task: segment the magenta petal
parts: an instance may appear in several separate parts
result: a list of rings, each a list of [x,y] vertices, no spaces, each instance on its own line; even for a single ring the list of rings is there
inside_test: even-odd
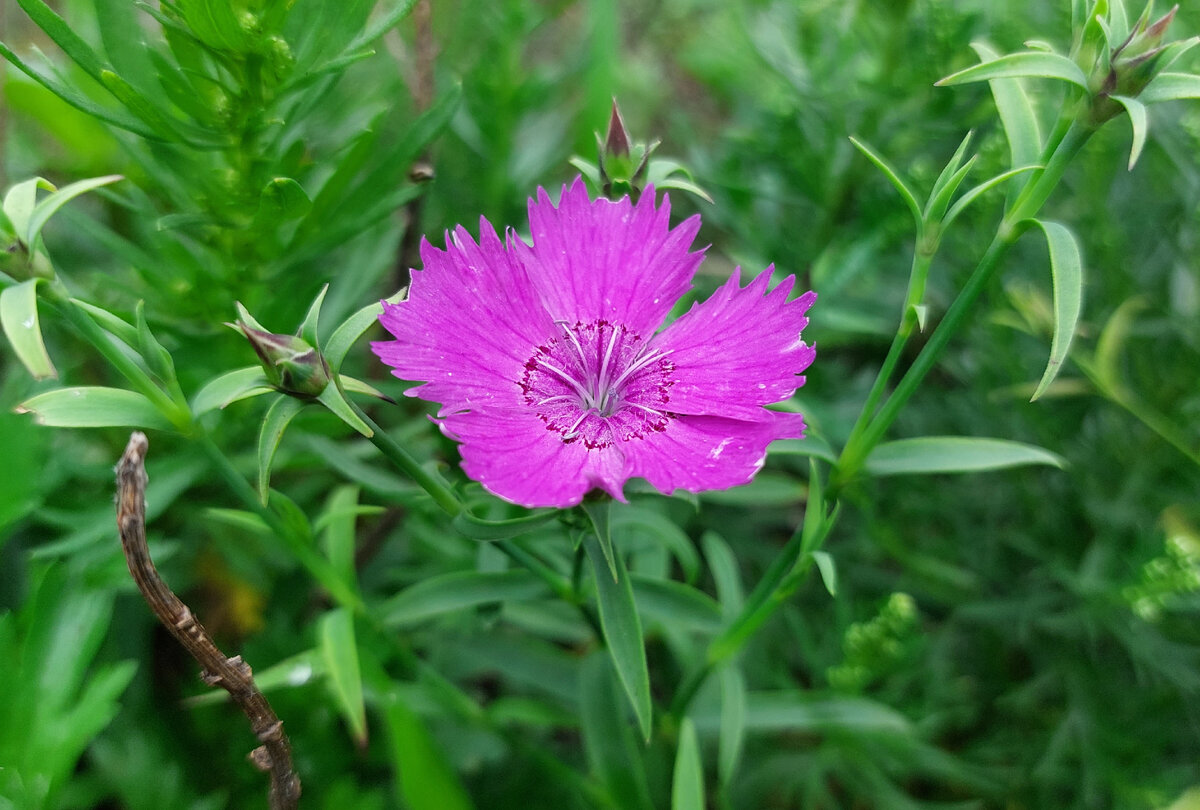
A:
[[[803,437],[805,425],[800,414],[777,413],[759,409],[759,419],[750,421],[708,416],[680,416],[671,421],[667,429],[641,442],[632,442],[622,445],[630,477],[642,477],[662,493],[669,494],[678,489],[694,492],[727,488],[746,484],[763,465],[768,445],[775,439]]]
[[[445,419],[446,429],[462,442],[460,449],[466,474],[497,496],[526,507],[567,507],[579,504],[588,491],[598,488],[623,501],[621,486],[627,478],[623,453],[616,445],[598,450],[587,449],[581,441],[564,442],[559,434],[546,429],[546,425],[528,408],[454,414]]]
[[[786,301],[795,279],[791,276],[766,293],[773,267],[769,267],[744,288],[740,288],[740,269],[705,302],[695,305],[653,341],[654,348],[670,352],[667,358],[674,368],[668,408],[677,413],[700,415],[704,414],[751,420],[761,418],[764,405],[788,399],[804,381],[802,374],[815,357],[815,347],[805,344],[800,336],[808,321],[805,314],[817,296],[811,291],[791,301]]]
[[[517,401],[522,367],[533,347],[553,333],[554,328],[521,265],[512,258],[489,223],[481,219],[481,237],[478,245],[462,227],[447,237],[447,250],[440,250],[423,241],[420,249],[425,270],[413,272],[408,300],[395,305],[387,304],[379,322],[397,339],[372,343],[372,350],[402,379],[427,383],[406,393],[442,404],[441,415],[497,402],[510,405]]]
[[[685,293],[704,254],[689,250],[701,223],[695,215],[672,230],[669,223],[670,205],[666,197],[657,209],[653,189],[647,189],[635,207],[627,197],[615,202],[604,199],[591,200],[581,179],[564,189],[557,209],[544,189],[539,189],[537,202],[530,200],[529,213],[533,248],[514,238],[512,245],[537,288],[548,311],[556,320],[590,322],[602,320],[619,323],[647,339],[659,326],[676,301]]]

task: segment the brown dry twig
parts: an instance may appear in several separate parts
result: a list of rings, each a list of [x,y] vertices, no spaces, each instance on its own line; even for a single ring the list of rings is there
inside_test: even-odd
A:
[[[147,479],[144,463],[149,441],[142,432],[134,432],[116,468],[117,490],[117,523],[127,563],[134,580],[154,613],[168,630],[200,665],[204,682],[225,689],[250,722],[252,731],[263,745],[251,751],[250,758],[257,768],[270,774],[269,807],[273,810],[291,810],[297,806],[301,791],[300,780],[293,768],[290,744],[281,722],[254,683],[251,669],[240,656],[226,657],[189,609],[165,584],[150,559],[145,532],[145,490]]]

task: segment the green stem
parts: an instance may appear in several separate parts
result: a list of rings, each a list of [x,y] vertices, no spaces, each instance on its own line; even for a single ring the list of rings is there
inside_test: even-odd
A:
[[[858,473],[870,452],[878,443],[939,358],[952,338],[964,324],[970,311],[998,269],[1001,259],[1021,233],[1024,221],[1036,215],[1062,177],[1068,164],[1091,135],[1093,129],[1074,121],[1059,138],[1057,131],[1048,144],[1049,154],[1044,162],[1044,168],[1034,173],[1001,222],[996,234],[968,281],[914,362],[901,379],[895,390],[865,427],[851,436],[843,450],[830,485],[830,499],[834,498],[841,488]]]
[[[371,429],[373,434],[370,439],[381,452],[433,498],[436,503],[449,515],[456,516],[464,511],[465,507],[442,476],[425,468],[389,434],[370,418],[358,405],[347,399],[356,415]]]

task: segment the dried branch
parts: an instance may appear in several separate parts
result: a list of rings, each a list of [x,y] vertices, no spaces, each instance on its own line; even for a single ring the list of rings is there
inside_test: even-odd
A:
[[[270,774],[269,807],[273,810],[292,810],[297,807],[301,789],[299,778],[293,768],[290,744],[281,722],[254,683],[251,668],[238,655],[227,659],[185,604],[169,589],[156,570],[149,555],[145,530],[145,490],[147,479],[144,463],[149,441],[142,432],[134,432],[116,468],[117,488],[117,523],[125,555],[131,574],[151,609],[168,630],[202,667],[201,679],[207,684],[224,688],[249,720],[253,732],[262,744],[248,755],[257,768]]]

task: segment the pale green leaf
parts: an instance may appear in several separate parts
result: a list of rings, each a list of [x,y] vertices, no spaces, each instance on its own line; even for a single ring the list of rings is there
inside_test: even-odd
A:
[[[388,627],[410,626],[444,614],[482,605],[511,601],[524,601],[543,598],[550,595],[549,589],[543,581],[523,569],[497,572],[460,571],[430,577],[406,588],[379,606],[375,611],[381,622]]]
[[[32,413],[39,424],[56,427],[137,427],[145,429],[174,430],[173,425],[148,398],[136,392],[104,387],[75,387],[52,390],[38,395],[18,405],[18,411]]]
[[[352,610],[344,607],[330,611],[323,616],[318,625],[319,644],[324,664],[339,712],[350,728],[351,734],[360,747],[366,744],[367,736],[365,708]]]
[[[695,727],[691,719],[685,717],[681,723],[672,781],[672,810],[706,810],[703,770]]]
[[[949,436],[931,436],[886,442],[877,446],[866,459],[866,470],[877,476],[913,474],[954,473],[986,471],[1033,464],[1065,467],[1065,461],[1060,457],[1042,448],[1014,441],[985,438]]]
[[[222,409],[234,402],[275,390],[268,385],[262,366],[253,366],[228,372],[217,377],[205,384],[193,398],[191,405],[193,415],[197,417],[213,409]]]
[[[924,220],[920,206],[915,195],[900,178],[893,168],[880,156],[864,143],[852,136],[850,139],[854,146],[868,158],[876,167],[880,169],[901,195],[913,217],[919,234],[924,228]]]
[[[261,424],[257,446],[258,472],[257,484],[260,500],[264,506],[268,503],[270,492],[270,472],[276,452],[289,423],[303,407],[304,401],[292,397],[280,395],[270,406]]]
[[[1036,400],[1053,381],[1066,361],[1075,332],[1082,305],[1083,273],[1080,250],[1071,231],[1061,224],[1049,221],[1031,220],[1042,229],[1047,239],[1051,268],[1055,318],[1050,358],[1048,365],[1031,399]]]
[[[1149,123],[1146,107],[1140,100],[1130,97],[1112,94],[1111,98],[1121,104],[1128,113],[1132,129],[1132,144],[1127,169],[1132,170],[1141,154],[1147,138]]]
[[[4,289],[0,294],[0,324],[17,357],[35,379],[56,378],[57,373],[45,347],[40,328],[37,304],[36,286],[42,280],[33,278]]]
[[[1063,80],[1087,90],[1087,78],[1080,68],[1066,56],[1035,51],[1010,54],[959,71],[936,82],[940,86],[948,86],[980,81],[1011,78],[1049,78]]]
[[[614,555],[612,563],[616,570],[616,579],[609,575],[609,564],[595,534],[588,531],[583,540],[584,548],[592,568],[601,625],[607,649],[626,694],[634,710],[643,738],[648,740],[651,732],[652,713],[649,676],[641,624],[634,598],[630,579],[620,555]]]

